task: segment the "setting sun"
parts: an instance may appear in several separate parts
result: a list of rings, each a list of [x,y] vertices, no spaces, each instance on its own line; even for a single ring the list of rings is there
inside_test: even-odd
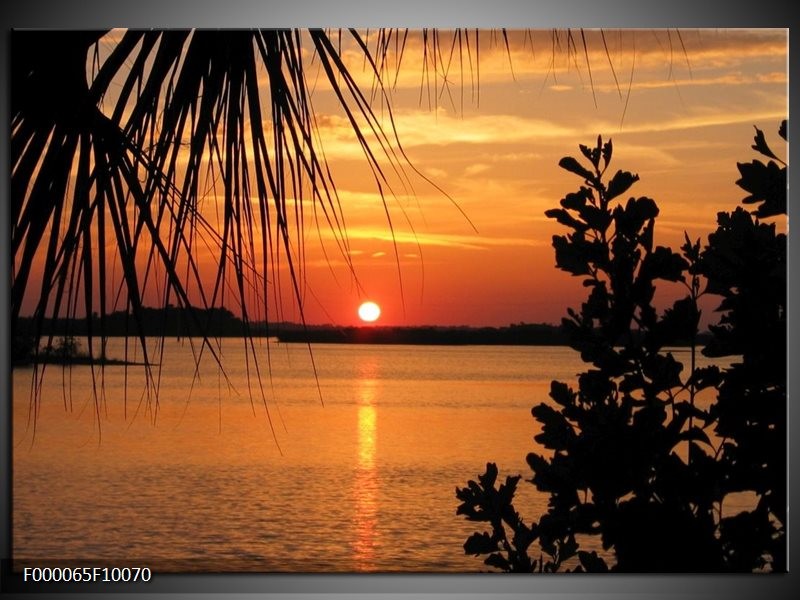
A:
[[[358,309],[358,314],[362,321],[369,322],[373,322],[377,320],[381,313],[380,307],[374,302],[369,301],[361,304]]]

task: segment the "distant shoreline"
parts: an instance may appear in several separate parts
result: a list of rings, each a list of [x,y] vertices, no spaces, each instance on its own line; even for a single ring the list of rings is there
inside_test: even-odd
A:
[[[157,366],[157,363],[148,363],[136,361],[127,361],[119,359],[111,359],[105,358],[84,356],[74,357],[41,356],[25,360],[12,361],[12,366],[21,368],[42,365],[83,366]]]
[[[123,311],[108,314],[102,318],[44,319],[38,331],[32,317],[22,317],[16,321],[16,335],[23,336],[86,338],[90,331],[95,338],[102,331],[104,337],[135,337],[194,338],[206,336],[210,338],[272,338],[284,343],[414,345],[510,345],[533,346],[569,346],[569,336],[557,325],[542,323],[517,323],[501,327],[479,326],[383,326],[379,325],[357,326],[307,325],[289,322],[244,322],[225,308],[193,311],[170,306],[164,309],[144,308],[137,319]],[[709,334],[703,332],[697,336],[697,343],[702,344]],[[690,340],[670,344],[676,346],[689,346]]]

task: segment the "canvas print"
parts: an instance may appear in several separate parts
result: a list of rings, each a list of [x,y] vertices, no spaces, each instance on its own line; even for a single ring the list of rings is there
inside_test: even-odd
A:
[[[101,31],[16,31],[12,33],[10,143],[10,353],[13,403],[12,548],[15,569],[99,568],[111,577],[142,578],[158,573],[785,572],[787,567],[787,305],[788,31],[783,29],[119,30]]]

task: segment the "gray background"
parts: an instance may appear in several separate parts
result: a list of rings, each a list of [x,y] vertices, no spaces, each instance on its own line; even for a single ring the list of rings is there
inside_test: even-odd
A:
[[[210,27],[214,28],[327,26],[334,27],[507,27],[511,28],[588,27],[791,27],[795,21],[786,2],[773,0],[745,3],[718,0],[654,2],[627,0],[485,0],[405,0],[396,3],[374,0],[295,0],[287,3],[270,0],[136,0],[125,2],[106,0],[2,0],[0,7],[0,67],[2,74],[0,101],[0,179],[3,184],[0,206],[0,257],[0,281],[10,282],[10,256],[8,248],[8,101],[9,31],[14,28],[94,29],[112,27]],[[7,562],[0,573],[2,594],[36,592],[48,595],[93,592],[92,597],[112,596],[120,592],[137,592],[152,597],[186,598],[198,592],[226,598],[255,593],[264,598],[290,598],[294,600],[363,597],[388,599],[411,598],[557,598],[564,600],[579,598],[785,598],[796,597],[797,575],[657,575],[564,575],[543,576],[483,575],[189,575],[155,576],[150,583],[137,586],[91,587],[72,585],[34,587],[8,579]],[[7,323],[0,326],[0,381],[0,419],[0,559],[10,557],[10,388]],[[797,355],[797,322],[792,317],[797,296],[798,278],[789,275],[789,357]],[[0,314],[7,315],[8,285],[0,285]],[[797,504],[797,480],[790,480],[790,508]],[[790,570],[797,552],[797,536],[790,535]],[[789,437],[790,467],[796,464],[797,446]],[[797,411],[790,408],[789,432],[797,431]],[[798,383],[798,372],[790,368],[790,398]],[[790,274],[798,250],[789,238]],[[790,46],[790,65],[796,64],[797,49]],[[791,105],[797,84],[790,76]],[[790,170],[790,189],[797,178]]]

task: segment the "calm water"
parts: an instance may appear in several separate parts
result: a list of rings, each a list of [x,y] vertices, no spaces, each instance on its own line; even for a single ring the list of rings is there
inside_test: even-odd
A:
[[[482,473],[488,460],[498,463],[501,474],[531,475],[524,456],[537,448],[532,438],[538,431],[529,409],[546,400],[552,378],[573,383],[583,364],[571,349],[556,347],[457,347],[318,345],[313,348],[316,378],[307,346],[256,342],[259,372],[241,340],[226,340],[221,347],[224,375],[206,350],[196,382],[192,345],[167,339],[161,370],[152,372],[160,393],[148,393],[142,367],[95,369],[95,387],[90,367],[47,367],[34,437],[29,408],[32,369],[13,370],[14,402],[13,544],[16,559],[92,559],[105,564],[113,560],[166,569],[217,571],[485,571],[480,559],[463,554],[462,543],[478,526],[456,515],[455,488]],[[546,501],[530,484],[521,484],[516,506],[529,522],[543,512]],[[109,357],[124,357],[124,339],[113,339],[108,346]]]

